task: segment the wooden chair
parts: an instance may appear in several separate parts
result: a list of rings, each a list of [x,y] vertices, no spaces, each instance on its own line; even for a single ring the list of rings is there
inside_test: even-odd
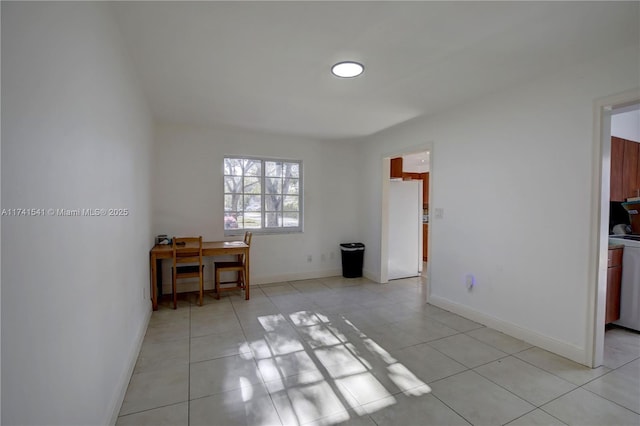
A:
[[[236,261],[219,262],[215,262],[215,295],[216,299],[220,299],[220,293],[224,291],[245,290],[245,299],[249,300],[249,293],[246,287],[244,274],[246,266],[246,259],[244,255],[238,255]],[[225,272],[237,272],[237,279],[234,281],[221,282],[221,274]],[[244,238],[244,243],[251,246],[252,232],[246,232]],[[232,283],[236,285],[232,287],[221,287],[222,284],[230,284]]]
[[[172,284],[174,309],[177,309],[177,279],[186,278],[199,278],[199,305],[203,305],[203,272],[204,266],[202,262],[202,236],[197,237],[174,237],[172,245],[173,251]]]

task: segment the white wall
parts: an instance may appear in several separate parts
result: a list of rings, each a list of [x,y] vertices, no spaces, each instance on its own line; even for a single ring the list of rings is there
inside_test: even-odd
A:
[[[342,143],[252,132],[229,128],[202,128],[164,124],[156,127],[154,185],[153,233],[172,236],[202,235],[205,240],[225,240],[223,226],[223,189],[222,164],[225,155],[240,155],[303,160],[304,208],[304,232],[279,235],[253,235],[251,254],[251,277],[254,284],[336,275],[341,274],[339,243],[357,240],[359,218],[355,213],[359,190],[355,144],[347,142]],[[164,272],[165,291],[169,291],[169,264],[165,261]],[[211,287],[211,267],[205,267],[206,287]],[[312,255],[312,262],[307,262],[307,255]]]
[[[2,319],[1,302],[2,298],[1,271],[0,273],[0,331],[2,328],[2,324],[1,317]],[[1,165],[2,139],[2,135],[0,134],[0,190],[2,184],[1,173]],[[1,391],[2,387],[1,378],[0,381],[0,424],[2,417],[2,395]],[[2,341],[0,338],[0,375],[1,377],[2,365],[2,359],[1,355],[2,351]],[[3,247],[0,242],[0,270],[1,270],[2,258],[1,254],[2,250],[1,247]],[[1,73],[1,54],[0,57],[0,81],[2,80]],[[0,209],[2,208],[1,191],[0,191]],[[0,6],[0,23],[2,18],[2,9]],[[0,111],[0,129],[1,125],[2,115]],[[0,46],[2,45],[1,40],[1,30],[0,33]],[[0,241],[1,243],[1,227],[0,225]]]
[[[636,46],[546,77],[441,114],[395,127],[360,142],[360,150],[365,168],[362,173],[363,191],[362,208],[373,213],[362,223],[361,234],[368,248],[366,255],[367,275],[376,278],[380,273],[380,214],[382,157],[388,153],[431,142],[434,146],[431,153],[430,264],[430,301],[476,319],[581,362],[587,361],[588,276],[596,261],[590,257],[592,192],[593,156],[593,105],[596,98],[630,89],[638,85],[638,51]],[[467,292],[464,281],[466,273],[475,274],[477,286],[472,292]],[[433,213],[436,208],[444,209],[444,217],[438,220]]]
[[[2,425],[94,425],[112,422],[123,398],[150,313],[148,251],[153,238],[150,227],[150,171],[153,124],[124,50],[109,5],[102,3],[2,3],[2,208],[129,208],[128,217],[2,217]]]
[[[640,110],[637,109],[612,115],[611,120],[611,135],[640,143]]]

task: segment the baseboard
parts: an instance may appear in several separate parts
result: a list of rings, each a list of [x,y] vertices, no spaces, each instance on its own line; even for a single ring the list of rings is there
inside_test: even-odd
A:
[[[479,323],[543,349],[589,367],[592,367],[588,363],[588,356],[586,348],[577,346],[539,333],[534,331],[511,323],[438,296],[429,295],[429,303]]]
[[[342,275],[342,269],[336,269],[334,270],[305,272],[301,273],[281,274],[277,275],[255,276],[251,275],[251,285],[257,285],[299,280],[314,279],[338,276]],[[199,287],[197,280],[180,280],[180,292],[198,291]],[[204,280],[204,290],[212,290],[216,284],[211,280]],[[163,283],[163,294],[171,294],[172,290],[170,281],[169,283]]]
[[[124,372],[120,380],[120,384],[119,391],[116,393],[115,398],[111,405],[111,418],[108,424],[111,425],[115,425],[117,421],[121,407],[125,397],[127,389],[137,361],[144,339],[152,313],[151,304],[148,304],[149,309],[148,309],[136,336],[136,342],[129,354],[128,359],[128,367]]]
[[[251,277],[251,285],[257,285],[281,282],[323,278],[338,276],[342,275],[342,269],[334,269],[336,270],[316,271],[297,273],[274,275]]]

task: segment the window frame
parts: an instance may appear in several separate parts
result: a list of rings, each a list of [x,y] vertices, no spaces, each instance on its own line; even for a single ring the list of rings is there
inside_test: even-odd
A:
[[[304,209],[303,196],[304,191],[303,166],[303,161],[298,159],[291,159],[238,155],[224,155],[222,167],[222,185],[223,229],[225,237],[244,235],[245,232],[249,231],[255,234],[279,234],[300,233],[304,232],[304,217],[303,213]],[[225,177],[230,176],[225,173],[225,161],[228,159],[260,161],[261,167],[259,179],[261,187],[260,195],[261,197],[261,228],[237,228],[227,229],[224,227],[225,203],[225,197],[227,194],[225,184]],[[266,172],[265,163],[268,162],[294,163],[298,165],[299,175],[298,179],[299,183],[298,194],[298,215],[299,219],[297,227],[265,227],[267,213],[265,207],[267,194],[265,188]],[[283,214],[287,212],[283,209],[279,212]],[[246,212],[243,205],[242,213]],[[245,194],[243,191],[242,195],[244,199]],[[246,175],[240,176],[244,179]],[[279,194],[284,197],[285,194]]]

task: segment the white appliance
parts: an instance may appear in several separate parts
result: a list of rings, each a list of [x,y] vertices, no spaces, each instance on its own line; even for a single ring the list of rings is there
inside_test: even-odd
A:
[[[389,225],[388,248],[388,280],[417,276],[420,274],[422,262],[422,181],[418,180],[400,181],[391,180],[389,188]]]
[[[611,236],[609,241],[624,245],[622,264],[621,299],[620,302],[620,319],[613,324],[615,324],[635,330],[640,331],[640,241],[629,239],[619,238]]]

